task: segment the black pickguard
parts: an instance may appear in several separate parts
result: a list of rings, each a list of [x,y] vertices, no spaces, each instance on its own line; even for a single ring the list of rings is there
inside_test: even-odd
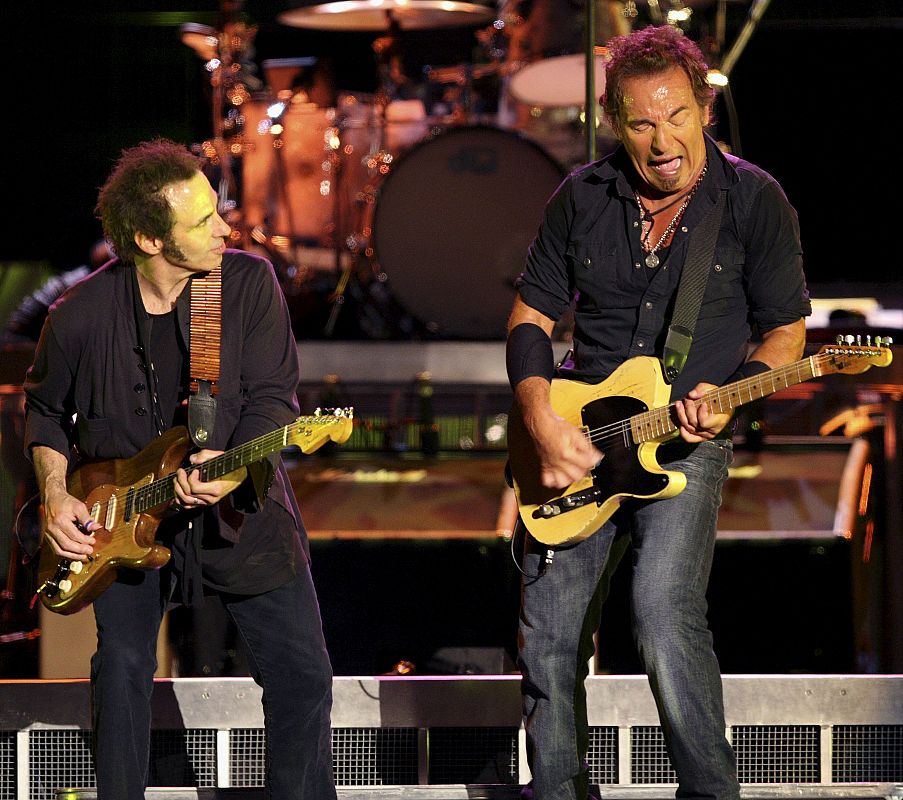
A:
[[[614,496],[627,494],[639,496],[655,495],[669,483],[666,475],[648,472],[640,462],[638,446],[630,438],[629,418],[648,410],[646,404],[635,398],[627,396],[611,396],[589,402],[582,408],[582,422],[590,431],[609,426],[617,426],[618,432],[593,443],[604,453],[604,458],[596,468],[591,471],[594,485],[600,490],[602,501]]]

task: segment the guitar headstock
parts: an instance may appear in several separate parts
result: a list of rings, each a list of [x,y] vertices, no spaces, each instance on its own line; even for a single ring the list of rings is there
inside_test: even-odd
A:
[[[340,444],[348,440],[353,430],[353,407],[340,408],[316,409],[313,415],[299,417],[287,427],[287,438],[289,443],[297,445],[305,453],[312,452],[330,440]]]
[[[830,367],[828,371],[849,374],[858,374],[864,372],[873,366],[885,367],[891,363],[893,357],[890,346],[894,341],[889,337],[875,337],[874,343],[871,336],[866,336],[864,346],[862,342],[862,336],[838,336],[836,344],[823,346],[819,351],[820,360],[827,358]]]

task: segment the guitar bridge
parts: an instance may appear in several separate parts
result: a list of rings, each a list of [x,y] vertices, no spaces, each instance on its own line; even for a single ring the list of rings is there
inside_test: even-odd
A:
[[[548,519],[598,501],[601,497],[601,492],[598,488],[592,487],[583,491],[561,497],[537,507],[531,516],[535,519]]]

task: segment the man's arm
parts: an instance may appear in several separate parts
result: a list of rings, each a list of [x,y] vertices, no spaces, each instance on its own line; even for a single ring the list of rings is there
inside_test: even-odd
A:
[[[769,369],[780,367],[798,360],[802,356],[805,345],[805,319],[800,319],[795,322],[774,328],[763,335],[762,340],[753,350],[746,363],[758,362]],[[692,443],[712,439],[727,425],[731,418],[730,414],[712,414],[705,402],[697,407],[694,402],[676,401],[676,412],[680,425],[680,435],[686,441]],[[701,383],[688,393],[687,399],[691,401],[697,400],[716,387],[707,383]]]
[[[601,460],[602,454],[594,448],[581,431],[556,414],[550,403],[550,383],[545,377],[531,376],[519,381],[514,388],[514,395],[526,427],[535,444],[540,461],[542,485],[551,488],[563,488],[580,479]],[[529,306],[518,295],[511,314],[508,328],[509,336],[516,327],[523,324],[537,325],[547,336],[551,336],[555,321]]]

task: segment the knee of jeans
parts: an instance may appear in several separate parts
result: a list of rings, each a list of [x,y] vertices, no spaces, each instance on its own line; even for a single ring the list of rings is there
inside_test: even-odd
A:
[[[155,654],[146,653],[128,648],[107,646],[98,648],[91,661],[92,676],[95,681],[99,681],[144,686],[152,686],[153,675],[157,666]]]
[[[696,630],[707,630],[707,604],[704,596],[700,596],[687,587],[676,584],[664,584],[648,590],[635,588],[632,599],[634,626],[638,640],[648,640],[652,638],[681,636]]]

